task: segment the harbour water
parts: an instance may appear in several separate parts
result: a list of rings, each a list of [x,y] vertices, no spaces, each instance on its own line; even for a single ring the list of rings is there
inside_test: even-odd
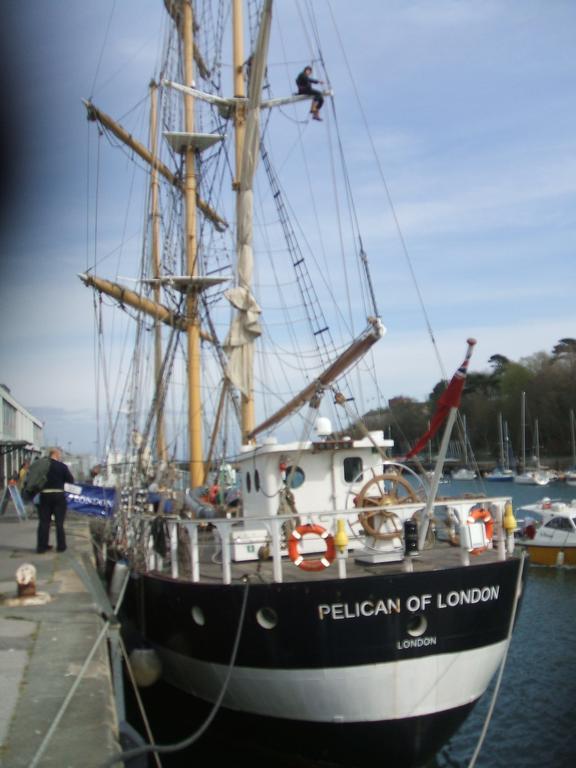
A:
[[[571,768],[576,762],[576,569],[539,567],[531,565],[529,569],[527,584],[490,725],[476,764],[477,768]],[[494,683],[460,730],[438,756],[429,768],[467,768],[484,724],[494,687]],[[482,484],[486,494],[511,493],[516,510],[521,504],[537,502],[545,496],[566,500],[576,499],[576,488],[557,482],[546,487],[526,486],[506,482]],[[473,491],[478,490],[477,484],[460,482],[441,486],[441,492],[449,496],[451,487]]]
[[[572,768],[576,763],[576,569],[529,567],[527,584],[496,702],[482,749],[476,762],[476,768]],[[162,766],[208,765],[216,761],[233,766],[249,760],[252,768],[332,768],[325,763],[315,763],[297,758],[297,731],[290,749],[265,744],[264,735],[236,731],[233,735],[216,722],[194,746],[171,755],[162,755]],[[189,701],[176,692],[157,685],[143,692],[145,705],[151,719],[158,743],[169,743],[185,738],[201,725],[209,711],[191,711]],[[485,723],[494,689],[494,682],[460,730],[426,768],[467,768]],[[522,504],[537,502],[545,496],[567,500],[576,499],[576,489],[559,482],[546,487],[523,486],[510,483],[481,483],[475,481],[446,483],[440,486],[440,495],[459,492],[484,493],[489,496],[512,494],[515,510]],[[362,755],[361,764],[384,768],[394,768],[386,759],[386,744],[380,754]]]

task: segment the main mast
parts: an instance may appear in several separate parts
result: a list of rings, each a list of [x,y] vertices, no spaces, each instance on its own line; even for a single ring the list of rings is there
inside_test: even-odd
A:
[[[245,102],[246,92],[244,67],[245,63],[243,33],[243,17],[242,0],[233,0],[232,16],[233,26],[233,96],[239,100],[234,111],[235,141],[235,177],[233,183],[233,187],[237,194],[236,199],[236,221],[240,223],[243,210],[243,198],[240,192],[241,188],[241,179],[246,127],[246,106]],[[241,420],[242,442],[246,442],[246,435],[251,432],[254,426],[254,407],[253,388],[241,393]],[[242,232],[241,228],[237,224],[236,238],[238,255],[242,246],[241,238]]]
[[[162,342],[161,323],[157,318],[154,325],[154,354],[155,390],[156,447],[158,461],[166,462],[167,458],[164,424],[164,418],[162,372]],[[160,237],[159,188],[158,170],[157,165],[153,163],[151,169],[151,219],[152,231],[151,250],[153,275],[156,281],[153,287],[154,303],[160,305],[161,292]],[[158,153],[158,86],[153,80],[150,84],[151,107],[150,118],[150,140],[152,157],[156,157]]]
[[[197,487],[202,484],[204,477],[202,442],[202,425],[200,365],[200,320],[198,310],[198,293],[190,284],[186,300],[187,314],[188,388],[188,417],[189,467],[191,487]],[[185,150],[184,192],[185,208],[185,250],[186,272],[192,279],[198,277],[196,210],[196,181],[194,147],[190,142]],[[191,2],[185,0],[182,4],[182,28],[185,84],[190,86],[194,83],[193,60],[193,19]],[[194,134],[194,97],[190,94],[184,94],[185,133]]]

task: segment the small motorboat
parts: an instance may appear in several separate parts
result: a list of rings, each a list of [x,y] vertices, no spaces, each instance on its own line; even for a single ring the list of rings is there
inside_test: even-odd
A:
[[[518,513],[526,513],[530,516],[519,522],[521,534],[519,542],[527,551],[532,564],[551,566],[576,566],[576,499],[568,502],[545,498],[540,502],[520,508]]]

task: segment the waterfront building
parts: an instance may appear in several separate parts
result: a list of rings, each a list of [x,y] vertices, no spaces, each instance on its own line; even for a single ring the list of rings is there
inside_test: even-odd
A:
[[[40,454],[43,443],[43,422],[18,402],[6,385],[0,383],[0,488],[6,487],[8,480],[16,473],[25,459],[31,459]]]

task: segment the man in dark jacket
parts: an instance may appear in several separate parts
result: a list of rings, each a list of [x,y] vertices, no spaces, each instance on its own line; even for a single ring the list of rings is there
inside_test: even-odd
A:
[[[37,552],[41,554],[53,548],[49,543],[51,519],[53,515],[56,522],[56,535],[57,549],[60,553],[66,550],[66,540],[64,527],[67,505],[64,490],[64,483],[74,483],[74,479],[67,465],[61,461],[62,456],[61,449],[54,448],[49,451],[50,465],[45,485],[40,495],[39,518],[37,533]]]
[[[312,66],[306,66],[296,79],[299,94],[313,95],[313,99],[311,109],[312,119],[319,120],[323,119],[318,114],[323,104],[324,100],[322,92],[312,88],[312,84],[321,84],[323,81],[316,80],[311,77],[312,71]]]

